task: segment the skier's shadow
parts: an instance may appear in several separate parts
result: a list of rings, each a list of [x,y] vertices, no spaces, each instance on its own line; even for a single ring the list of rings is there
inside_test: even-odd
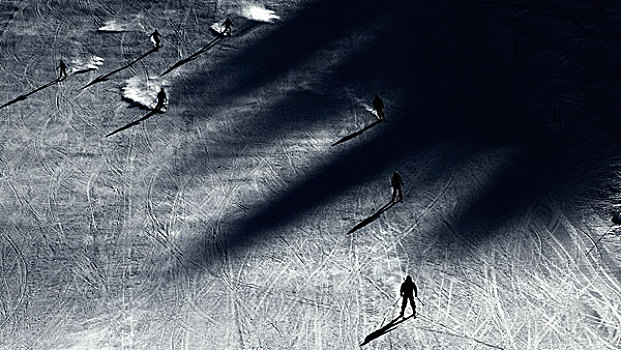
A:
[[[0,109],[1,109],[17,102],[25,100],[27,97],[37,92],[52,86],[53,85],[65,79],[66,79],[66,77],[62,79],[56,79],[50,82],[38,87],[31,91],[25,94],[23,94],[6,103],[1,106],[0,105]]]
[[[173,70],[195,59],[199,56],[215,46],[223,40],[226,36],[219,36],[213,39],[200,49],[189,56],[183,59],[178,61],[171,66],[160,74],[162,76],[166,75]]]
[[[404,318],[398,317],[394,319],[384,326],[374,331],[365,337],[364,341],[359,346],[363,346],[376,339],[392,331],[396,328],[402,323],[406,321],[411,318],[415,318],[413,314],[409,316]]]
[[[331,145],[331,147],[333,147],[340,144],[350,140],[361,135],[366,131],[378,125],[384,121],[385,120],[378,120],[373,123],[368,125],[362,129],[355,132],[342,138],[336,142]]]
[[[99,76],[90,82],[86,85],[81,88],[85,89],[97,83],[103,82],[108,80],[110,76],[111,76],[117,73],[130,67],[148,56],[153,53],[157,52],[160,48],[155,47],[150,50],[127,64],[108,73],[104,75]]]
[[[380,217],[382,213],[386,212],[396,204],[402,201],[400,200],[398,201],[391,201],[383,206],[376,212],[359,223],[355,226],[349,231],[348,230],[347,234],[351,234],[356,231],[366,226]]]
[[[147,114],[139,119],[129,123],[113,131],[106,135],[106,137],[108,137],[127,129],[137,125],[153,116],[153,115],[157,114],[161,114],[164,113],[159,110],[152,110]]]
[[[225,35],[216,32],[217,36],[200,49],[189,56],[176,62],[170,67],[161,73],[160,75],[163,76],[167,74],[181,66],[195,59],[199,56],[208,51],[219,43],[226,38],[230,38],[232,35]],[[245,27],[236,34],[236,36],[242,36],[246,34],[259,27],[260,22],[255,22],[257,23],[252,23]]]

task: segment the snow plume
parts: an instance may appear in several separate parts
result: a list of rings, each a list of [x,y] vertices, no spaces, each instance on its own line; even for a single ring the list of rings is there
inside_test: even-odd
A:
[[[248,4],[243,7],[241,11],[241,15],[246,18],[251,20],[270,23],[274,20],[280,18],[279,16],[275,15],[274,11],[267,9],[261,5],[253,4]]]
[[[113,20],[105,22],[104,26],[98,28],[98,31],[103,32],[116,32],[139,31],[145,31],[145,27],[140,22],[142,16],[138,15],[126,20],[122,22],[116,21],[118,20]]]
[[[168,82],[158,77],[146,78],[135,76],[126,80],[125,81],[125,85],[122,89],[123,98],[131,102],[148,109],[153,109],[157,103],[157,95],[161,88],[168,86]]]
[[[210,28],[214,31],[220,34],[224,33],[225,27],[223,23],[217,22],[219,23],[214,23]]]
[[[71,72],[76,74],[83,73],[90,71],[96,70],[103,65],[104,59],[98,56],[93,55],[86,59],[78,58],[71,60]]]
[[[366,110],[377,117],[378,117],[377,113],[373,107],[368,103],[367,104],[367,100],[364,100],[354,95],[354,93],[350,90],[352,89],[346,89],[346,93],[354,102],[356,104],[361,106]],[[372,101],[374,96],[370,96],[368,100],[369,102]]]

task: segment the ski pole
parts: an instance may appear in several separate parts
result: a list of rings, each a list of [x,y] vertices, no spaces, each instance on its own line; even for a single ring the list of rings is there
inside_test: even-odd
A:
[[[416,297],[417,300],[418,298],[418,300],[421,304],[423,307],[425,305],[419,297]]]

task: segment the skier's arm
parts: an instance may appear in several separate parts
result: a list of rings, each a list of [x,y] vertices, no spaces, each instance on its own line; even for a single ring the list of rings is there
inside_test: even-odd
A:
[[[415,297],[418,298],[418,293],[416,284],[413,284],[414,288]]]

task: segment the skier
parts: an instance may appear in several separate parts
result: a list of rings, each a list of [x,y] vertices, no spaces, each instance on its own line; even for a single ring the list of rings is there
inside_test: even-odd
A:
[[[228,35],[231,35],[232,31],[232,20],[229,18],[231,17],[227,17],[223,24],[224,28],[222,35],[226,35],[228,31]]]
[[[61,58],[59,64],[59,65],[57,68],[59,71],[58,81],[64,80],[67,76],[66,69],[67,67],[65,63]]]
[[[374,108],[377,112],[378,116],[378,120],[382,121],[386,121],[386,120],[383,109],[384,109],[384,104],[382,99],[376,94],[374,99],[372,103]]]
[[[414,299],[418,295],[417,288],[411,277],[412,276],[407,275],[406,279],[401,285],[400,290],[400,294],[403,299],[402,306],[400,314],[400,318],[404,316],[405,309],[407,305],[408,299],[412,308],[413,312],[412,316],[416,317],[416,309]]]
[[[397,191],[399,195],[399,200],[400,202],[403,198],[402,191],[403,182],[401,177],[397,171],[394,171],[394,172],[391,178],[391,186],[393,190],[392,195],[392,201],[394,202],[396,197]]]
[[[158,92],[157,97],[157,103],[153,110],[161,113],[165,113],[161,110],[164,106],[166,100],[167,102],[167,96],[165,91],[163,87],[162,87],[160,91]]]
[[[155,50],[159,49],[160,47],[160,34],[156,28],[153,33],[149,36],[150,39],[151,37],[155,45]]]

